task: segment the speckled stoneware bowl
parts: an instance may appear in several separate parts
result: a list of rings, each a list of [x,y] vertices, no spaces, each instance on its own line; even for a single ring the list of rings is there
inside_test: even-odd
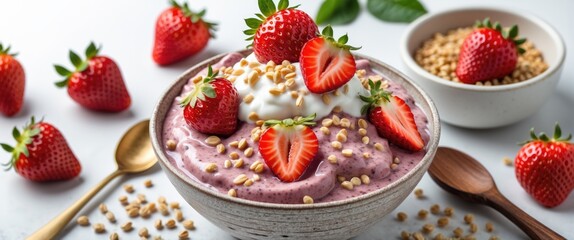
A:
[[[566,50],[562,38],[554,28],[541,19],[532,14],[519,10],[493,6],[478,6],[452,9],[426,14],[409,25],[402,38],[400,48],[401,57],[406,66],[406,73],[418,84],[435,100],[441,116],[441,120],[457,126],[472,128],[492,128],[511,124],[535,114],[546,101],[553,94],[559,80],[564,64]],[[417,49],[421,47],[422,43],[438,32],[444,33],[454,28],[473,26],[476,20],[485,18],[489,16],[492,21],[498,21],[504,26],[511,26],[517,24],[519,28],[519,36],[528,38],[542,52],[543,56],[549,67],[546,71],[535,77],[518,83],[495,86],[481,86],[458,83],[443,79],[428,72],[418,65],[413,57]]]
[[[226,54],[222,54],[207,60],[187,70],[163,95],[156,107],[151,118],[150,131],[153,146],[163,170],[182,197],[198,212],[214,224],[239,239],[347,239],[358,235],[371,227],[399,205],[415,187],[429,167],[438,145],[440,133],[440,127],[438,113],[432,101],[420,88],[415,85],[404,75],[388,65],[373,59],[359,55],[356,57],[370,60],[372,68],[389,78],[402,84],[413,97],[428,117],[429,122],[430,140],[427,147],[427,152],[422,161],[404,176],[393,183],[379,190],[357,197],[345,200],[308,205],[302,204],[278,204],[258,202],[232,197],[209,189],[201,183],[194,181],[169,161],[164,151],[161,140],[165,116],[175,97],[179,95],[183,86],[190,78],[209,65],[217,62]],[[250,51],[243,51],[245,56]]]

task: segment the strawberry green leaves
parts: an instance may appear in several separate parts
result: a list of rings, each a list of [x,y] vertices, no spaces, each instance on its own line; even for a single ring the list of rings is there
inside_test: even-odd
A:
[[[7,144],[1,143],[0,142],[0,146],[6,151],[12,154],[10,161],[1,165],[6,166],[6,171],[10,170],[15,164],[15,163],[22,153],[23,154],[28,157],[29,153],[27,146],[29,144],[32,142],[32,138],[40,133],[40,129],[36,125],[35,117],[32,115],[30,123],[25,125],[21,133],[16,126],[14,127],[12,133],[13,137],[16,141],[16,145],[13,147]],[[42,122],[42,120],[39,121]]]
[[[322,31],[321,36],[330,41],[334,43],[337,47],[350,50],[358,50],[362,48],[360,47],[356,47],[345,44],[348,42],[348,35],[346,34],[340,37],[335,41],[334,37],[333,36],[333,30],[331,26],[327,25]]]
[[[270,16],[279,11],[284,10],[290,8],[296,8],[299,6],[289,7],[289,0],[280,0],[277,6],[275,4],[272,0],[258,0],[258,5],[261,13],[257,13],[255,14],[257,18],[248,18],[244,20],[249,29],[243,31],[245,35],[250,36],[244,40],[249,41],[254,40],[254,36],[261,24]],[[251,47],[251,43],[248,47]]]
[[[192,23],[196,23],[200,20],[204,21],[203,22],[209,30],[209,31],[211,38],[215,38],[215,32],[217,29],[217,23],[207,21],[203,19],[206,13],[206,9],[204,9],[196,13],[191,10],[187,2],[180,4],[174,0],[169,0],[170,5],[181,10],[185,16],[190,18],[192,22]]]
[[[198,99],[205,101],[205,97],[211,98],[215,98],[216,94],[215,90],[211,84],[219,72],[217,71],[214,72],[210,64],[208,70],[207,76],[201,81],[195,84],[193,91],[189,94],[180,102],[180,106],[183,107],[189,105],[194,108]]]
[[[56,86],[61,88],[67,86],[69,79],[73,73],[78,72],[82,72],[87,68],[89,64],[89,60],[96,56],[99,52],[100,48],[96,47],[96,46],[92,41],[85,51],[86,59],[82,60],[78,54],[71,50],[69,52],[69,57],[74,67],[74,71],[71,71],[60,65],[54,65],[55,71],[61,76],[66,78],[61,81],[55,83]]]
[[[487,28],[494,29],[502,34],[503,38],[513,41],[516,47],[519,54],[523,54],[525,51],[520,45],[527,41],[526,40],[525,38],[515,39],[517,38],[519,33],[519,29],[517,25],[513,25],[510,29],[505,29],[501,26],[499,22],[491,23],[490,19],[488,17],[481,21],[479,20],[476,21],[475,26],[477,28]]]
[[[320,25],[324,23],[335,25],[340,25],[350,23],[354,21],[358,17],[360,10],[360,6],[358,0],[325,0],[322,4],[319,10],[315,19],[316,23]]]
[[[381,87],[382,83],[379,81],[375,82],[370,79],[368,80],[368,84],[370,91],[370,95],[366,96],[362,95],[358,95],[363,102],[367,103],[366,104],[362,106],[361,111],[362,114],[367,114],[370,109],[383,103],[384,102],[388,102],[390,101],[391,93],[382,88]]]
[[[289,118],[282,120],[273,120],[275,119],[265,121],[264,124],[266,126],[271,126],[275,125],[280,124],[287,127],[299,125],[312,126],[316,125],[316,123],[314,120],[316,117],[316,113],[311,114],[305,117],[300,117],[293,119]]]
[[[1,43],[0,44],[0,55],[6,54],[11,56],[14,57],[18,54],[16,53],[10,53],[10,48],[12,47],[8,45],[5,49]]]

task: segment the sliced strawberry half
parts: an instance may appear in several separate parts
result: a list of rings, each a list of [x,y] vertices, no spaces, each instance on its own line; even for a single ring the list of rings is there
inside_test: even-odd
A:
[[[419,132],[412,112],[409,106],[400,98],[395,96],[381,88],[381,81],[374,83],[371,79],[369,82],[371,96],[359,96],[363,101],[367,103],[362,109],[363,114],[368,112],[368,119],[375,127],[380,136],[387,139],[391,143],[406,150],[415,151],[421,151],[424,147],[424,142]]]
[[[356,50],[361,48],[352,47],[346,44],[348,40],[348,36],[344,35],[335,41],[333,37],[333,32],[332,27],[328,26],[323,30],[321,35],[310,40],[304,45],[301,51],[300,59],[301,71],[306,85],[310,92],[318,94],[332,91],[344,85],[352,78],[356,71],[356,66],[355,59],[349,50]]]
[[[281,121],[277,120],[270,120],[266,121],[265,125],[272,125],[262,134],[259,144],[259,151],[263,158],[266,164],[277,177],[285,182],[292,182],[298,180],[304,173],[314,158],[318,151],[318,139],[313,131],[309,126],[316,124],[313,121],[315,114],[304,118],[300,118],[295,120],[291,119],[286,119]]]

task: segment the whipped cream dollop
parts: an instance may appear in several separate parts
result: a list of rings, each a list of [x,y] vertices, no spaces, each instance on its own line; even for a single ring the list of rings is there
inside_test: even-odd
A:
[[[259,63],[254,54],[251,54],[244,59],[236,63],[233,67],[234,74],[232,74],[235,78],[234,85],[242,99],[239,109],[239,119],[246,122],[253,122],[259,119],[263,120],[291,118],[295,116],[305,116],[316,113],[316,119],[320,119],[328,115],[336,107],[340,107],[342,111],[355,117],[361,117],[361,107],[365,104],[359,99],[359,94],[364,95],[369,95],[369,92],[363,86],[357,76],[353,76],[351,80],[337,90],[322,94],[312,94],[307,88],[304,82],[299,63],[291,63],[294,67],[290,67],[290,71],[286,70],[279,81],[274,81],[273,73],[269,74],[266,70],[268,67],[267,63]],[[294,79],[294,83],[288,83],[287,79]],[[286,75],[290,73],[295,73],[295,76],[291,75]]]

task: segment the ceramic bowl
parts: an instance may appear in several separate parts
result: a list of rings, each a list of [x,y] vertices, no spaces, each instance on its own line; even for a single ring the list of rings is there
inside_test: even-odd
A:
[[[155,109],[151,118],[150,131],[153,147],[163,170],[171,182],[184,199],[199,213],[214,224],[237,238],[246,239],[347,239],[360,234],[376,223],[400,204],[412,191],[426,171],[430,164],[437,148],[440,134],[440,127],[438,115],[434,105],[430,98],[404,75],[384,63],[360,55],[356,56],[370,60],[372,68],[402,84],[414,98],[423,111],[427,114],[429,122],[428,128],[431,137],[427,147],[427,152],[422,161],[404,176],[393,183],[379,190],[360,196],[345,200],[307,205],[303,204],[285,204],[265,203],[230,197],[226,194],[219,193],[190,178],[168,160],[162,142],[162,135],[164,119],[168,110],[190,77],[194,76],[204,68],[219,61],[225,54],[207,60],[189,69],[175,81],[162,96]],[[248,52],[242,51],[245,56]]]
[[[495,7],[466,7],[427,14],[413,22],[407,29],[402,37],[400,48],[400,53],[407,70],[407,74],[427,92],[436,103],[442,120],[453,125],[471,128],[489,128],[502,126],[514,123],[534,114],[554,92],[562,70],[565,57],[565,48],[562,38],[554,28],[536,16],[525,12]],[[483,19],[488,16],[493,21],[498,21],[504,26],[511,26],[515,24],[519,26],[520,36],[528,38],[542,52],[543,56],[549,67],[545,72],[528,80],[508,85],[490,86],[481,86],[458,83],[442,79],[426,71],[415,62],[414,55],[417,49],[421,47],[423,42],[430,38],[437,32],[444,33],[454,28],[472,26],[476,20]]]

